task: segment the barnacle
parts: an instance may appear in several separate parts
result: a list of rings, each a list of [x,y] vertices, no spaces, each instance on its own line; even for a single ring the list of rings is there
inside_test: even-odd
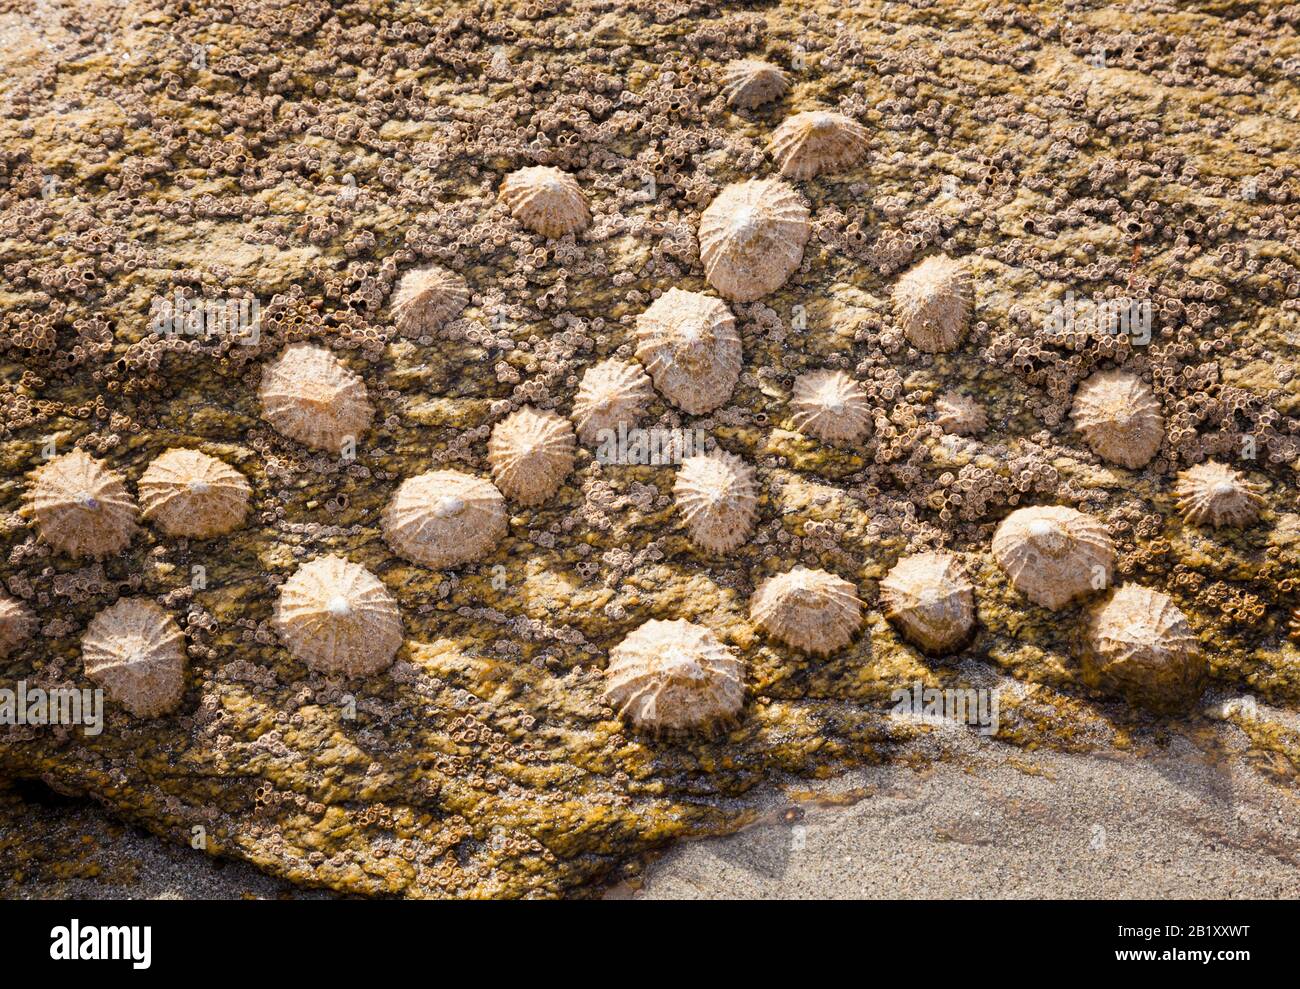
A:
[[[36,626],[35,615],[25,603],[8,595],[0,594],[0,660],[4,659],[31,636]]]
[[[796,191],[782,181],[754,179],[726,186],[702,213],[699,226],[700,256],[708,282],[725,298],[742,302],[753,301],[778,289],[800,265],[810,230],[809,211]]]
[[[740,109],[750,109],[781,97],[789,88],[788,76],[783,70],[766,61],[750,59],[739,59],[728,62],[723,69],[723,90],[729,104]]]
[[[281,588],[273,620],[291,654],[312,669],[325,674],[355,677],[372,675],[388,667],[403,640],[402,620],[397,604],[382,582],[364,567],[332,554],[304,563]]]
[[[550,411],[541,411],[525,406],[497,424],[492,431],[488,446],[488,457],[496,485],[505,496],[525,506],[541,504],[558,490],[573,467],[575,456],[575,440],[573,426],[568,420]]]
[[[865,154],[868,146],[868,133],[863,126],[845,115],[831,111],[820,110],[799,113],[789,117],[772,133],[767,150],[777,162],[783,176],[801,180],[808,179],[825,172],[842,170],[854,164]]]
[[[751,601],[750,618],[774,638],[792,647],[812,654],[827,655],[848,644],[862,624],[862,609],[854,585],[835,575],[819,569],[808,569],[801,566],[765,580],[755,591]]]
[[[641,625],[610,650],[605,676],[604,700],[640,729],[652,731],[702,729],[733,719],[743,706],[745,664],[707,628],[682,620],[650,620]]]
[[[896,283],[893,292],[893,302],[895,315],[908,340],[921,351],[935,353],[950,351],[960,343],[965,333],[971,306],[971,294],[969,280],[964,263],[942,255],[935,255],[925,259],[903,274]]]
[[[652,383],[642,367],[638,364],[611,358],[590,367],[584,374],[574,400],[573,417],[579,438],[585,443],[596,442],[602,430],[616,430],[620,425],[633,429],[654,397]]]
[[[728,552],[743,544],[752,533],[757,517],[757,492],[754,470],[739,457],[721,449],[685,458],[681,463],[674,487],[677,504],[683,515],[692,541],[707,551],[718,553]]]
[[[1164,424],[1159,403],[1150,387],[1135,375],[1122,371],[1113,370],[1097,372],[1080,385],[1075,396],[1072,414],[1075,423],[1094,452],[1102,458],[1132,469],[1144,467],[1154,456],[1164,438]]]
[[[858,442],[870,432],[872,425],[872,407],[865,391],[860,384],[842,371],[834,370],[817,370],[802,374],[795,381],[790,403],[796,428],[802,432],[827,442]]]
[[[109,697],[137,717],[150,718],[170,712],[179,704],[185,689],[185,670],[184,635],[169,613],[152,601],[140,598],[125,598],[98,613],[89,624],[82,638],[82,655],[86,676],[107,691]]]
[[[705,295],[671,288],[637,317],[637,357],[649,372],[658,390],[671,402],[688,413],[701,414],[711,411],[728,400],[739,377],[742,361],[742,347],[734,318],[723,302]]]
[[[491,482],[455,471],[441,470],[425,473],[408,479],[402,483],[384,510],[381,522],[386,541],[395,552],[407,559],[434,568],[445,568],[480,559],[491,551],[507,533],[507,514],[502,494]]]
[[[460,313],[468,303],[470,295],[467,282],[459,275],[434,264],[406,271],[395,288],[391,302],[391,309],[394,321],[400,332],[406,337],[418,337],[432,334]]]
[[[1135,703],[1164,713],[1184,709],[1201,695],[1208,672],[1207,665],[1185,615],[1165,593],[1135,584],[1124,584],[1117,588],[1110,598],[1091,613],[1087,631],[1087,646],[1081,659],[1086,683],[1119,692]]]
[[[250,487],[242,474],[220,460],[195,450],[172,448],[152,461],[140,479],[138,487],[144,517],[155,522],[167,535],[203,539],[230,532],[242,524],[248,508]]]
[[[1054,611],[1062,608],[1072,601],[1109,585],[1115,556],[1114,546],[1105,528],[1093,517],[1064,506],[1022,508],[1010,514],[998,527],[992,541],[992,552],[999,566],[1007,573],[1016,589],[1035,603]]]
[[[1265,486],[1248,480],[1240,472],[1214,461],[1208,461],[1179,472],[1175,487],[1178,509],[1187,523],[1199,525],[1243,527],[1254,522],[1264,501],[1262,494]]]
[[[590,213],[585,196],[573,176],[556,168],[545,166],[534,166],[520,169],[507,176],[500,187],[500,197],[517,220],[530,230],[549,238],[559,238],[585,229],[590,224]]]
[[[945,433],[966,436],[979,436],[987,427],[987,415],[978,402],[966,395],[950,391],[940,396],[935,403],[936,413],[935,422]]]
[[[330,351],[315,345],[296,343],[287,347],[281,356],[264,371],[259,395],[265,417],[276,430],[287,437],[317,449],[339,452],[347,440],[355,441],[369,427],[374,411],[368,399],[365,385],[361,378],[349,371]]]
[[[101,558],[121,551],[131,542],[137,531],[137,508],[121,477],[78,448],[50,460],[35,472],[27,494],[26,511],[34,517],[40,536],[56,550],[72,557]]]
[[[943,552],[926,552],[902,558],[880,582],[881,601],[885,616],[902,631],[905,637],[928,653],[941,654],[950,652],[967,638],[974,623],[973,585],[965,575],[956,556]]]

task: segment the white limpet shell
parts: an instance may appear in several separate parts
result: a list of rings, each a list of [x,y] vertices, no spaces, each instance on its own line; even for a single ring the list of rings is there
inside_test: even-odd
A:
[[[291,439],[316,449],[339,453],[347,441],[356,441],[367,429],[375,412],[368,399],[366,387],[361,378],[350,371],[328,349],[307,343],[296,343],[288,346],[279,358],[265,369],[259,392],[263,415],[276,431]]]
[[[838,112],[819,110],[799,113],[789,117],[772,133],[767,150],[776,161],[783,176],[799,180],[812,178],[821,173],[846,169],[862,158],[868,148],[869,136],[865,128],[856,121]]]
[[[951,351],[961,342],[965,334],[972,303],[969,277],[964,263],[944,255],[933,255],[918,263],[897,279],[893,292],[893,305],[896,318],[910,343],[922,352],[935,353]]]
[[[323,674],[356,677],[373,675],[388,667],[404,639],[399,606],[380,580],[364,567],[331,554],[303,564],[281,588],[273,620],[290,653],[308,667]]]
[[[1142,468],[1154,457],[1164,437],[1164,424],[1160,404],[1150,386],[1137,376],[1120,370],[1096,372],[1078,387],[1073,404],[1072,418],[1093,452],[1104,459],[1131,469]]]
[[[552,411],[539,411],[526,405],[497,424],[492,431],[488,446],[488,457],[496,485],[505,496],[521,505],[530,506],[541,504],[558,491],[573,467],[576,454],[576,442],[572,423]]]
[[[824,570],[807,568],[800,566],[766,580],[758,586],[751,600],[750,619],[774,638],[794,648],[816,655],[828,655],[849,644],[863,623],[862,607],[853,584]]]
[[[983,433],[987,425],[987,417],[983,407],[971,397],[951,390],[936,400],[936,411],[935,422],[945,433],[966,436],[977,436]]]
[[[902,558],[880,582],[882,608],[887,618],[899,628],[907,639],[928,653],[938,655],[949,653],[967,639],[973,626],[975,613],[973,587],[954,554],[943,552],[925,552]]]
[[[413,562],[440,569],[475,561],[489,554],[507,534],[508,517],[502,493],[489,481],[452,470],[438,470],[411,477],[401,484],[384,510],[381,521],[385,539],[394,552]]]
[[[409,270],[403,274],[394,291],[390,303],[394,323],[404,337],[419,337],[433,334],[462,312],[469,301],[470,294],[467,282],[459,275],[435,264]]]
[[[1054,611],[1059,610],[1073,601],[1110,586],[1115,556],[1114,545],[1104,526],[1092,516],[1065,506],[1023,508],[1012,513],[998,527],[992,541],[992,552],[999,566],[1008,574],[1014,587],[1035,603]]]
[[[801,432],[826,442],[853,443],[863,439],[870,433],[873,423],[872,407],[866,392],[858,382],[840,370],[815,370],[800,375],[795,381],[790,402],[795,426]]]
[[[654,398],[653,385],[644,370],[639,364],[617,359],[607,359],[589,368],[584,374],[575,397],[572,416],[579,438],[585,443],[597,442],[603,430],[617,430],[620,425],[627,429],[635,427]]]
[[[790,88],[787,74],[777,66],[763,60],[747,59],[738,59],[728,62],[723,69],[723,91],[729,104],[739,109],[750,109],[780,98]]]
[[[107,692],[108,696],[136,717],[151,718],[168,713],[179,705],[185,689],[186,664],[183,633],[170,614],[151,600],[139,598],[125,598],[98,613],[89,624],[82,638],[82,656],[86,675]]]
[[[33,612],[24,602],[4,594],[0,594],[0,660],[4,659],[30,638],[36,628],[36,620]]]
[[[701,259],[707,280],[725,298],[740,302],[754,301],[780,288],[799,267],[811,228],[808,208],[797,192],[784,181],[755,179],[727,185],[702,213],[698,231]]]
[[[1186,523],[1197,525],[1207,524],[1216,527],[1242,527],[1250,525],[1259,517],[1260,508],[1266,503],[1261,493],[1267,489],[1264,485],[1249,481],[1240,472],[1214,461],[1208,461],[1179,472],[1175,486],[1178,509]]]
[[[650,731],[706,729],[734,719],[743,705],[745,664],[706,627],[680,620],[648,620],[611,649],[605,675],[604,701],[639,728]]]
[[[228,533],[242,525],[247,512],[251,489],[244,475],[220,460],[193,449],[172,448],[150,463],[139,482],[138,487],[144,518],[154,522],[166,535],[189,538],[204,539]]]
[[[499,196],[519,222],[530,230],[543,236],[554,239],[583,230],[589,225],[591,218],[586,198],[573,176],[556,168],[545,166],[524,167],[509,174],[502,183]]]
[[[709,552],[726,553],[739,547],[752,536],[757,518],[757,488],[755,471],[741,458],[721,449],[685,458],[681,463],[674,486],[674,494],[693,543]]]
[[[126,487],[123,478],[78,448],[50,460],[34,472],[26,496],[24,512],[33,517],[41,538],[55,550],[71,557],[100,559],[125,549],[137,533],[137,508]]]
[[[691,414],[704,414],[717,408],[729,399],[739,378],[743,358],[741,340],[732,314],[721,300],[698,293],[671,288],[637,317],[637,358],[646,367],[657,389],[673,404]]]

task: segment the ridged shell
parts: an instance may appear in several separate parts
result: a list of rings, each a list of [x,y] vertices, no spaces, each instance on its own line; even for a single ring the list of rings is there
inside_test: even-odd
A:
[[[156,523],[168,536],[204,539],[234,531],[242,524],[247,513],[250,494],[249,484],[242,474],[222,461],[195,450],[172,448],[152,461],[140,479],[138,487],[144,517]]]
[[[790,402],[795,426],[801,432],[827,442],[858,442],[869,434],[873,425],[872,407],[866,392],[858,382],[840,370],[817,370],[801,374],[795,381]]]
[[[1256,520],[1265,501],[1262,494],[1266,486],[1250,481],[1238,471],[1214,461],[1207,461],[1179,473],[1175,486],[1178,509],[1187,523],[1198,525],[1208,524],[1217,527],[1229,526],[1238,527],[1248,526]]]
[[[685,458],[681,463],[674,487],[677,504],[685,520],[691,540],[706,551],[717,553],[729,552],[747,541],[752,534],[757,517],[757,488],[755,471],[739,457],[721,449]]]
[[[1115,555],[1113,543],[1102,524],[1091,516],[1064,506],[1026,508],[1015,511],[1000,524],[993,537],[992,550],[997,563],[1007,573],[1016,589],[1035,603],[1055,611],[1082,597],[1109,586]]]
[[[85,557],[99,559],[125,549],[137,533],[137,508],[121,477],[79,448],[50,460],[34,472],[26,496],[25,511],[34,518],[40,536],[55,550],[74,558]]]
[[[730,105],[739,109],[750,109],[779,98],[790,88],[787,74],[775,65],[761,60],[741,59],[729,61],[723,69],[723,91]]]
[[[23,602],[7,595],[0,594],[0,660],[4,659],[30,638],[36,626],[35,616],[31,609]]]
[[[973,588],[955,555],[943,552],[926,552],[902,558],[880,582],[882,608],[887,618],[899,628],[907,639],[928,653],[939,655],[950,652],[967,639],[974,624],[974,605]]]
[[[893,290],[894,313],[909,342],[924,353],[937,353],[951,351],[959,345],[965,334],[971,307],[971,289],[965,264],[944,255],[935,255],[925,259],[900,276]]]
[[[540,505],[559,490],[574,464],[576,444],[573,427],[569,421],[550,411],[540,411],[526,405],[497,424],[492,431],[488,446],[488,457],[496,486],[507,497],[523,506]]]
[[[1164,437],[1164,423],[1159,402],[1148,384],[1135,375],[1117,370],[1096,372],[1077,388],[1071,417],[1094,453],[1107,460],[1131,469],[1142,468],[1154,457]]]
[[[741,342],[733,316],[721,300],[700,294],[671,288],[637,317],[637,357],[649,372],[657,389],[673,404],[690,414],[702,414],[714,410],[728,400],[739,377],[743,358]]]
[[[442,470],[425,473],[405,480],[384,509],[382,527],[387,544],[399,555],[414,562],[439,569],[477,560],[489,554],[507,533],[507,514],[502,494],[491,482],[455,471]]]
[[[702,213],[698,231],[701,259],[708,282],[725,298],[741,302],[754,301],[780,288],[799,267],[810,231],[809,211],[794,188],[781,181],[756,179],[727,185]]]
[[[280,434],[314,448],[338,454],[348,439],[358,440],[370,424],[374,411],[368,399],[366,387],[361,378],[351,372],[328,350],[311,344],[297,343],[287,347],[281,356],[264,371],[259,394],[264,416]]]
[[[734,718],[743,706],[745,664],[707,628],[682,620],[649,620],[611,649],[605,675],[604,701],[639,728],[650,731],[702,729]]]
[[[589,225],[591,217],[586,199],[574,176],[555,168],[546,166],[534,166],[520,169],[507,176],[500,187],[500,197],[521,224],[534,232],[553,239],[581,231]]]
[[[858,161],[868,150],[869,134],[861,124],[840,113],[822,110],[798,113],[787,118],[772,134],[768,146],[768,151],[776,161],[783,176],[800,180],[811,178],[821,173],[846,169]]]
[[[802,651],[818,655],[827,655],[849,644],[862,624],[862,609],[853,584],[824,570],[800,567],[764,580],[755,591],[751,601],[750,616],[752,621],[777,640]]]
[[[1121,693],[1133,703],[1166,713],[1184,709],[1200,697],[1209,671],[1198,642],[1186,618],[1166,594],[1131,583],[1118,587],[1109,600],[1095,610],[1090,617],[1083,663],[1084,677],[1088,683]]]
[[[948,392],[936,399],[936,412],[935,421],[945,433],[966,436],[979,436],[987,427],[987,417],[983,408],[974,400],[968,396],[955,392]]]
[[[639,364],[616,359],[608,359],[590,367],[584,374],[575,397],[572,418],[576,425],[579,438],[585,443],[597,442],[602,429],[617,430],[621,423],[628,429],[635,427],[655,397],[650,379]]]
[[[372,675],[388,667],[403,641],[403,629],[399,606],[380,580],[365,567],[331,554],[305,563],[282,585],[273,620],[290,653],[310,668],[323,674],[356,677]]]
[[[470,294],[467,283],[460,275],[435,265],[408,270],[403,274],[391,298],[391,312],[395,324],[404,337],[413,338],[434,334],[462,311],[469,302]]]
[[[108,697],[137,717],[150,718],[170,712],[179,705],[185,689],[186,666],[184,634],[168,612],[150,600],[138,598],[126,598],[99,612],[89,624],[82,640],[82,655],[86,675],[107,692]]]

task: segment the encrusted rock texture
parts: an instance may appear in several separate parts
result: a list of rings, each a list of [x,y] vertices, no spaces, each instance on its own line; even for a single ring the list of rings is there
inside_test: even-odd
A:
[[[905,759],[918,726],[889,719],[892,689],[961,683],[1001,688],[1003,744],[1100,752],[1204,735],[1204,708],[1161,720],[1083,683],[1079,658],[1092,598],[1053,614],[1017,594],[988,551],[993,530],[1016,507],[1065,504],[1097,517],[1116,544],[1115,579],[1167,592],[1205,648],[1213,692],[1250,695],[1277,717],[1238,717],[1256,769],[1291,787],[1300,763],[1300,655],[1287,623],[1300,598],[1300,411],[1299,6],[1280,3],[867,3],[790,0],[747,7],[696,2],[158,2],[0,2],[7,65],[0,100],[0,581],[39,618],[34,636],[0,661],[0,686],[87,686],[79,641],[93,615],[123,596],[151,598],[175,616],[187,639],[187,689],[174,713],[143,721],[110,703],[102,735],[71,727],[0,727],[0,774],[35,779],[167,839],[247,861],[284,881],[354,894],[420,897],[581,896],[636,873],[640,856],[673,840],[743,825],[747,794],[778,779],[825,776],[864,760]],[[637,315],[669,288],[708,293],[696,241],[700,214],[726,184],[778,175],[766,145],[783,119],[816,109],[842,113],[867,129],[869,150],[849,167],[796,181],[813,225],[800,266],[780,289],[754,302],[730,303],[745,351],[739,383],[720,409],[688,417],[656,394],[642,425],[699,429],[757,471],[757,533],[726,555],[693,548],[673,504],[674,466],[599,464],[585,443],[559,491],[539,506],[510,504],[509,534],[483,560],[436,572],[396,557],[381,536],[381,510],[402,479],[444,468],[487,478],[491,427],[527,404],[568,417],[583,371],[604,359],[634,359]],[[53,553],[20,509],[32,470],[77,446],[122,474],[133,494],[148,463],[171,447],[196,448],[240,470],[253,489],[245,525],[220,539],[187,542],[145,524],[126,549],[95,562]],[[745,705],[717,734],[658,738],[641,734],[601,702],[607,650],[650,618],[706,625],[748,665]],[[398,601],[407,638],[388,671],[362,680],[328,679],[290,657],[272,627],[277,589],[307,560],[333,553],[367,567]],[[278,436],[260,415],[261,370],[299,340],[327,347],[364,381],[376,414],[350,459]],[[927,658],[881,616],[877,583],[905,554],[954,552],[975,585],[976,628],[958,656]],[[748,620],[753,588],[796,565],[824,569],[856,584],[868,621],[854,643],[823,659],[766,640]],[[1148,382],[1164,411],[1166,439],[1146,466],[1130,471],[1096,457],[1069,418],[1076,386],[1098,370],[1121,367]],[[890,303],[899,274],[941,252],[966,264],[974,304],[966,337],[949,353],[925,354],[908,344]],[[789,401],[796,377],[823,368],[857,379],[873,407],[872,430],[856,443],[829,445],[797,431]],[[590,202],[591,225],[552,241],[521,226],[498,196],[504,176],[531,165],[570,172]],[[1176,473],[1212,457],[1264,487],[1260,519],[1239,529],[1184,524],[1172,495]],[[431,335],[404,337],[389,304],[402,273],[433,263],[466,279],[469,303]],[[258,300],[257,335],[166,336],[150,329],[156,299]],[[1149,300],[1151,340],[1107,333],[1102,320],[1052,326],[1048,313],[1068,298]],[[763,59],[789,73],[789,91],[750,110],[728,105],[723,67],[735,59]],[[943,432],[937,399],[970,397],[974,435]],[[0,886],[22,896],[19,871]]]

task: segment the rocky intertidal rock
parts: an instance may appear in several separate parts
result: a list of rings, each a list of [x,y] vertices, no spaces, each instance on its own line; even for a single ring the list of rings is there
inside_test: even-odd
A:
[[[100,612],[89,624],[82,639],[82,658],[86,676],[106,691],[109,698],[138,718],[153,718],[169,713],[179,705],[185,689],[186,667],[184,635],[170,614],[152,601],[138,598],[125,598]]]

